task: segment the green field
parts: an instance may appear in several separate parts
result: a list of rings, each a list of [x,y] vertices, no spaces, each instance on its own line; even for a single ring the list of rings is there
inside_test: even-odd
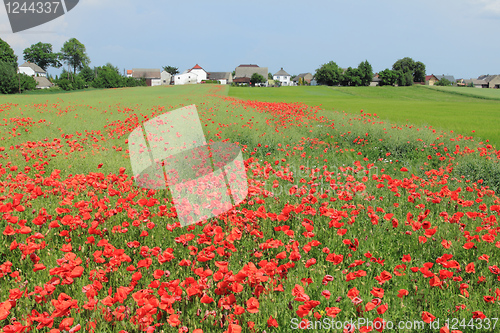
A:
[[[458,94],[463,96],[481,98],[485,99],[500,100],[500,90],[496,89],[482,89],[467,87],[453,87],[449,86],[445,87],[439,86],[432,86],[427,88],[440,91],[451,94]]]
[[[386,120],[391,123],[403,124],[410,123],[419,126],[430,126],[439,130],[451,131],[468,136],[472,135],[478,140],[488,140],[498,148],[500,144],[500,132],[497,125],[500,118],[500,100],[494,100],[495,95],[500,98],[500,91],[482,89],[452,88],[448,89],[430,88],[424,86],[402,87],[336,87],[314,86],[310,87],[253,88],[239,87],[232,87],[229,91],[229,96],[246,99],[276,102],[300,102],[309,105],[319,105],[326,110],[343,111],[356,114],[363,110],[368,113],[377,114],[381,120]],[[478,93],[478,97],[457,94],[461,91]],[[483,99],[487,96],[492,99]]]

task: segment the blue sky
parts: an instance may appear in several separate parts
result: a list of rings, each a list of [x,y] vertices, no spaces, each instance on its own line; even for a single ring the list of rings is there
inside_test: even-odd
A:
[[[498,35],[500,24],[500,0],[421,0],[417,1],[385,0],[300,0],[255,0],[250,2],[233,0],[190,1],[124,0],[80,0],[79,4],[65,15],[43,25],[16,34],[12,34],[4,6],[0,10],[0,37],[11,45],[21,62],[24,48],[40,41],[52,44],[55,51],[59,51],[65,41],[74,37],[85,45],[93,67],[110,62],[122,70],[136,68],[160,68],[167,65],[178,67],[181,72],[198,64],[208,71],[232,71],[240,64],[257,64],[275,73],[282,67],[291,75],[306,72],[313,73],[322,64],[332,60],[342,67],[356,67],[361,61],[369,60],[375,72],[391,67],[396,60],[407,56],[424,63],[428,74],[453,75],[457,78],[474,78],[482,74],[500,74],[500,46]],[[49,68],[49,73],[57,74],[60,70]]]

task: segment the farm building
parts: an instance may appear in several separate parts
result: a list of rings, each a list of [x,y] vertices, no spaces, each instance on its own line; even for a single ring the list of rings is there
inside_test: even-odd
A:
[[[29,76],[36,77],[38,76],[42,77],[46,77],[47,73],[45,73],[47,72],[37,65],[33,63],[27,62],[23,63],[25,64],[20,65],[18,71],[19,73],[23,73]]]
[[[162,71],[160,75],[161,75],[161,84],[164,85],[169,85],[171,84],[172,76],[171,74],[165,71]]]
[[[439,80],[436,76],[432,74],[433,75],[429,75],[425,76],[425,85],[433,86],[435,83],[439,81]]]
[[[160,69],[143,69],[136,68],[132,69],[132,77],[135,78],[144,78],[146,81],[146,85],[149,86],[158,86],[162,84],[161,76],[161,72]]]
[[[292,80],[292,85],[298,85],[301,78],[306,84],[310,84],[312,79],[313,79],[313,75],[310,73],[302,73],[298,75]]]
[[[253,74],[256,73],[262,75],[266,81],[264,85],[266,85],[267,87],[268,81],[267,83],[268,77],[268,68],[266,67],[259,67],[258,65],[252,64],[243,64],[236,67],[235,72],[235,77],[233,78],[233,82],[238,83],[250,83],[250,79]]]
[[[174,77],[174,83],[175,85],[194,84],[198,83],[198,76],[194,73],[187,72],[180,74],[176,74]]]
[[[209,80],[216,80],[220,82],[220,84],[231,84],[233,81],[232,73],[230,72],[209,72],[207,78]]]
[[[201,81],[206,80],[207,80],[207,73],[202,67],[197,64],[194,67],[186,71],[185,73],[191,73],[196,75],[197,77],[197,83],[201,83]]]
[[[280,82],[283,87],[284,86],[289,86],[290,84],[291,75],[289,74],[281,68],[281,70],[277,72],[273,75],[273,80],[281,81]]]
[[[500,87],[500,75],[483,75],[477,78],[480,80],[483,80],[488,83],[488,88],[495,88],[499,89]]]

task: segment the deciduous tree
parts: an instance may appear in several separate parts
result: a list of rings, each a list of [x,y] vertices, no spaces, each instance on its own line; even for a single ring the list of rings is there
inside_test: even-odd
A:
[[[330,86],[337,85],[341,82],[342,76],[342,70],[335,62],[331,61],[325,64],[318,68],[315,73],[315,77],[318,83]]]
[[[52,52],[52,45],[49,43],[44,43],[40,42],[30,46],[23,51],[24,56],[24,60],[35,64],[45,70],[49,67],[61,68],[62,64],[60,61],[61,54]]]
[[[73,69],[73,73],[76,74],[77,69],[80,70],[86,66],[90,63],[90,59],[87,54],[85,46],[75,38],[71,38],[71,39],[64,43],[63,47],[61,49],[61,59],[69,66]]]

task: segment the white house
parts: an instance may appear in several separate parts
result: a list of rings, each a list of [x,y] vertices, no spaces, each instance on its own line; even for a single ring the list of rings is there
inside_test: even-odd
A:
[[[198,81],[198,76],[194,73],[188,72],[187,72],[180,74],[176,74],[174,77],[174,84],[177,85],[192,84],[196,84]]]
[[[46,77],[47,72],[37,65],[33,63],[27,62],[25,62],[25,63],[19,66],[19,73],[23,73],[30,76],[35,77],[39,76]]]
[[[191,73],[197,75],[197,83],[201,83],[202,82],[200,81],[207,80],[207,73],[202,67],[197,64],[192,68],[190,69],[186,72]]]
[[[162,71],[161,74],[161,85],[170,85],[172,76],[171,74],[165,71]]]
[[[282,86],[289,86],[290,84],[291,75],[289,74],[281,68],[282,69],[273,75],[273,80],[277,81],[276,80],[280,81]]]

